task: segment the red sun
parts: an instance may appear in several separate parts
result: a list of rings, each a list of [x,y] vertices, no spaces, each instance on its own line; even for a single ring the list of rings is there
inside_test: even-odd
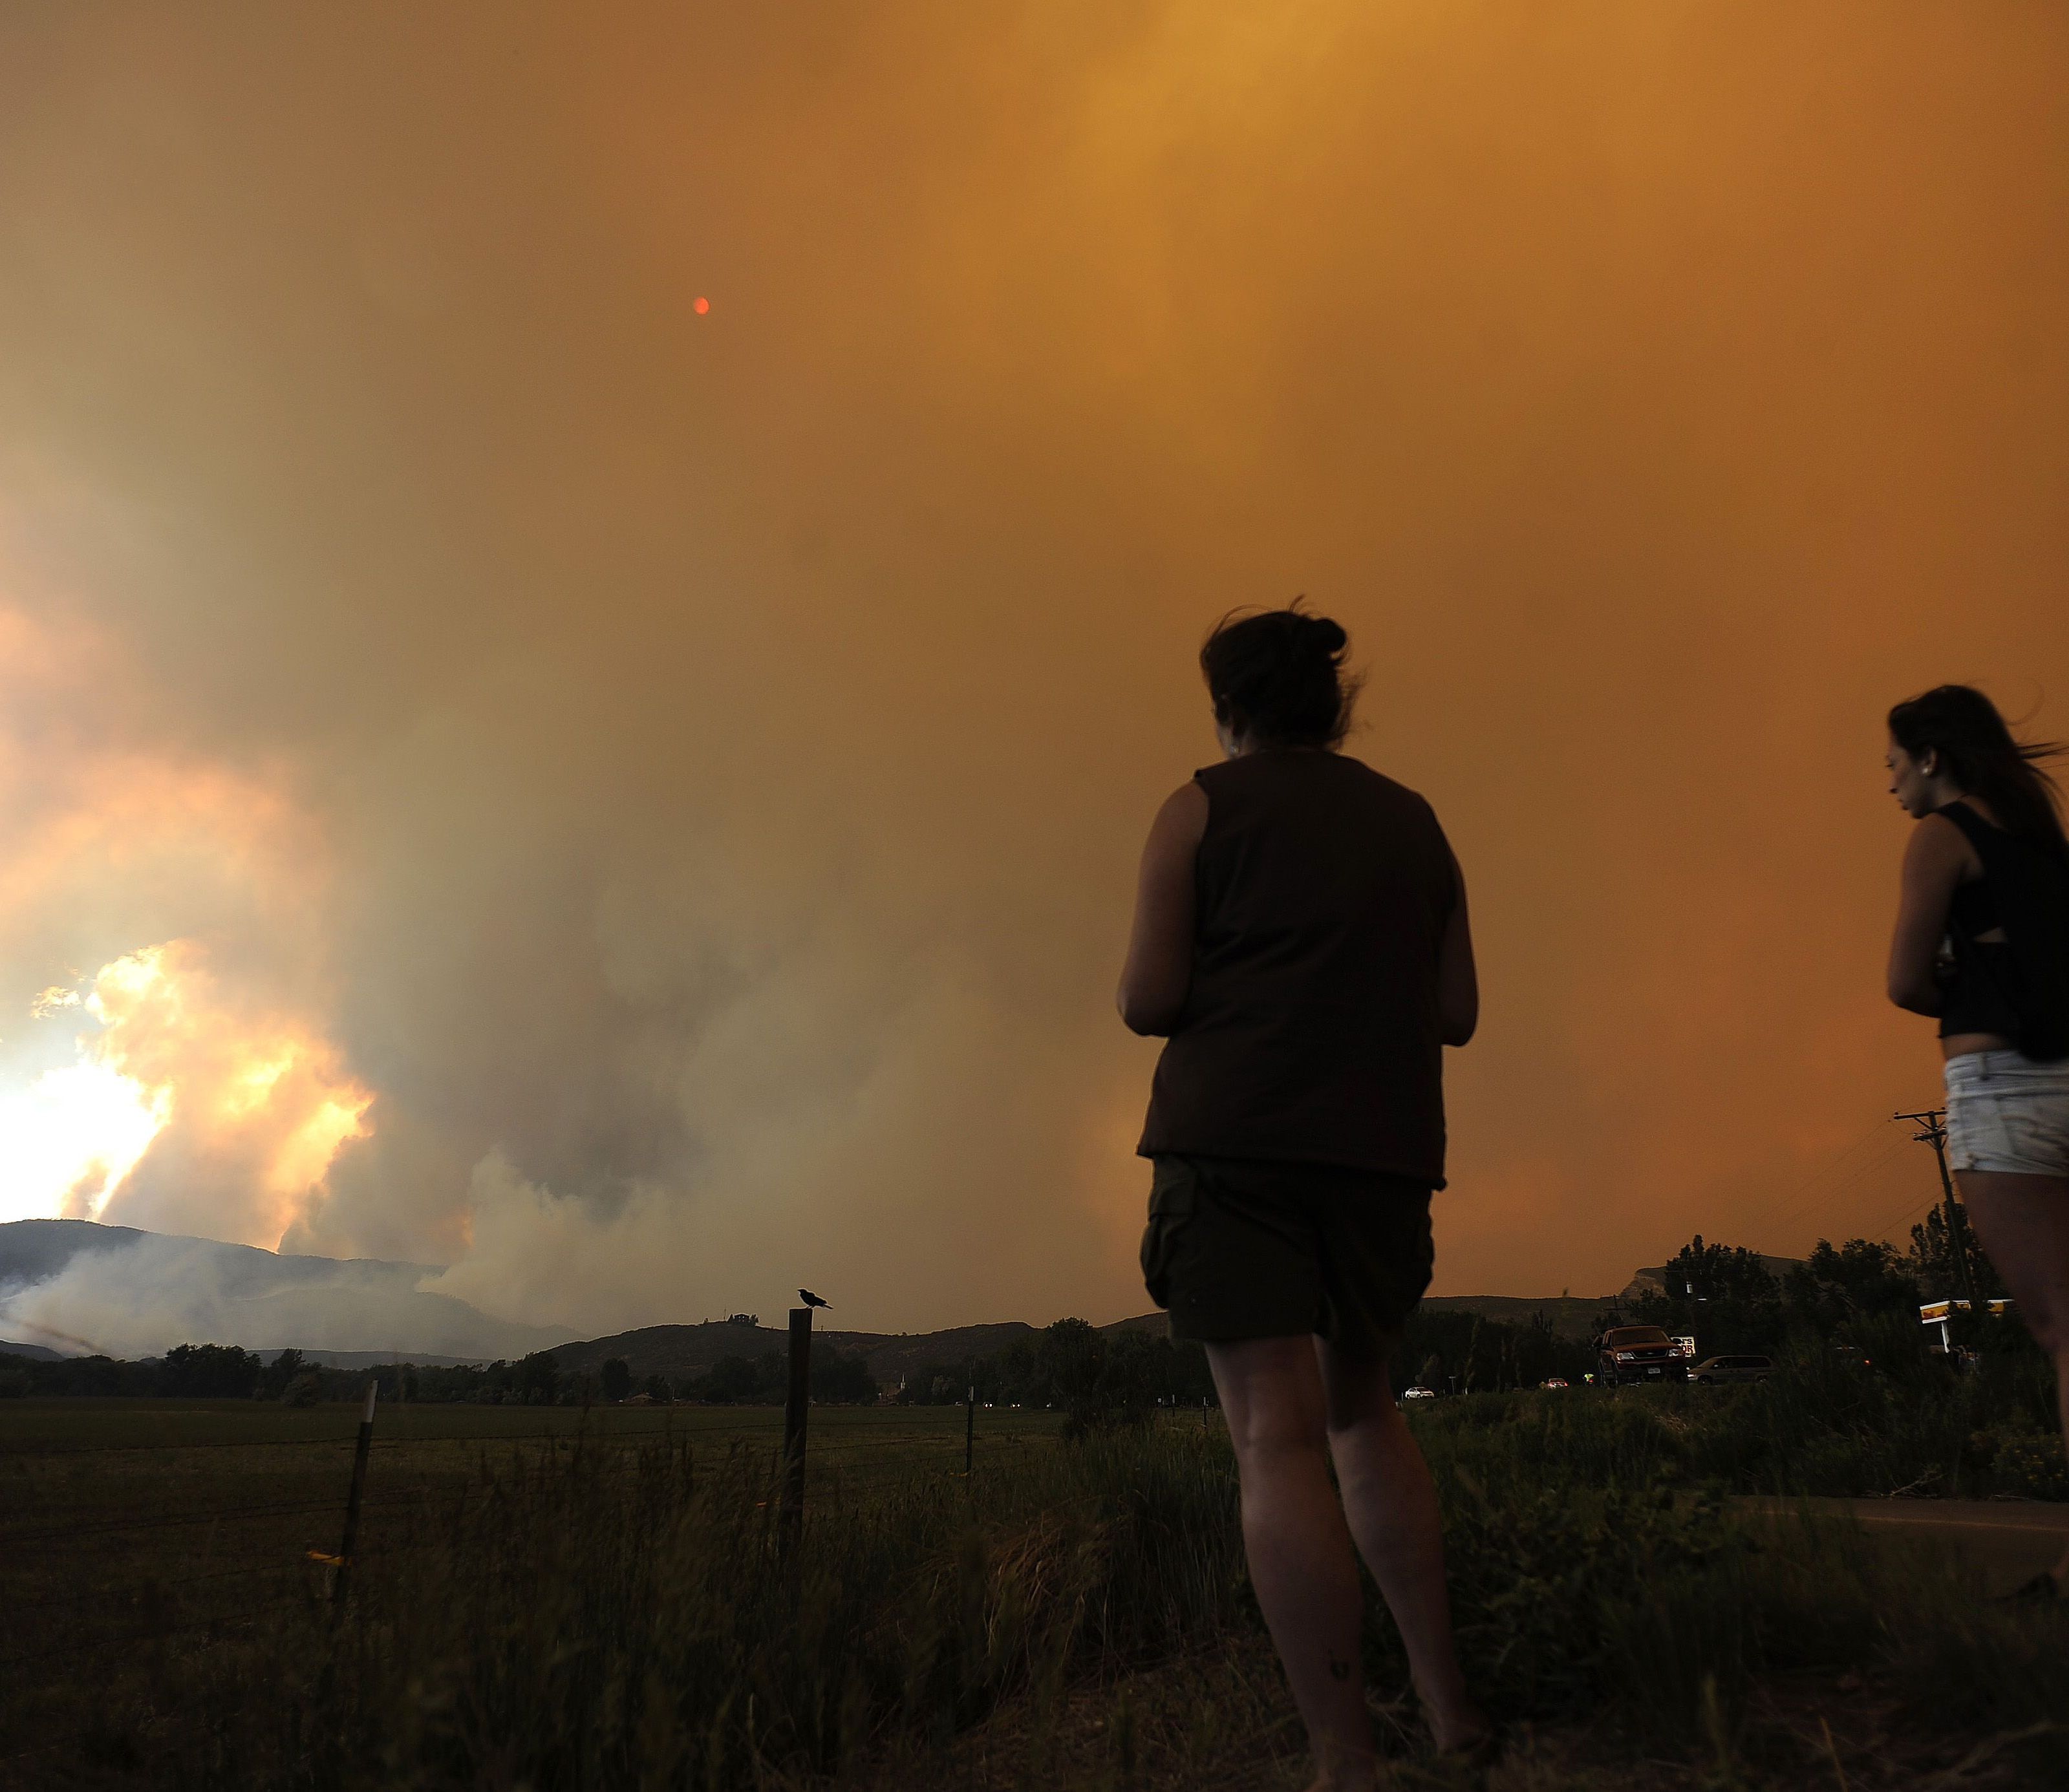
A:
[[[700,296],[694,299],[692,308],[698,316],[707,315],[711,308],[708,298]]]

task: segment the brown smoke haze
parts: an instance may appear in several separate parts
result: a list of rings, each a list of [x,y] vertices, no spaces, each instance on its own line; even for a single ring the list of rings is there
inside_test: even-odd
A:
[[[160,1103],[126,1169],[112,1147],[47,1210],[302,1251],[454,1263],[434,1287],[508,1318],[600,1329],[781,1305],[801,1281],[874,1329],[1133,1312],[1146,1168],[1131,1155],[1156,1047],[1125,1035],[1111,1009],[1140,841],[1158,801],[1214,752],[1193,655],[1224,609],[1302,594],[1345,623],[1369,679],[1353,750],[1431,798],[1467,870],[1485,988],[1480,1039],[1449,1059],[1453,1182],[1439,1202],[1438,1292],[1601,1292],[1699,1232],[1773,1252],[1904,1227],[1936,1192],[1930,1156],[1886,1116],[1938,1099],[1931,1027],[1885,1006],[1880,971],[1904,829],[1879,763],[1888,703],[1945,678],[1977,680],[2040,733],[2069,733],[2069,18],[2042,6],[1828,5],[906,4],[14,7],[0,28],[0,1068],[16,1087],[80,1063]]]

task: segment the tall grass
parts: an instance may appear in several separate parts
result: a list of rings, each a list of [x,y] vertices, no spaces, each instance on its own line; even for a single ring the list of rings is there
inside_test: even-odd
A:
[[[1900,1494],[2069,1500],[2069,1464],[2052,1422],[2052,1388],[2045,1360],[2024,1352],[1985,1357],[1970,1374],[1956,1376],[1898,1335],[1867,1372],[1814,1343],[1800,1347],[1772,1380],[1753,1386],[1638,1390],[1610,1399],[1592,1390],[1475,1395],[1417,1414],[1426,1448],[1486,1480],[1637,1491],[1666,1484],[1747,1493],[1873,1496]]]
[[[817,1487],[794,1549],[782,1547],[767,1452],[740,1450],[706,1463],[679,1445],[631,1454],[560,1447],[483,1471],[463,1500],[410,1535],[396,1534],[357,1578],[346,1619],[332,1637],[320,1606],[277,1617],[264,1646],[218,1655],[217,1672],[190,1679],[181,1694],[202,1731],[176,1747],[149,1724],[127,1749],[111,1749],[108,1713],[97,1714],[102,1758],[157,1753],[185,1785],[732,1788],[765,1786],[772,1775],[828,1775],[893,1736],[937,1741],[981,1717],[1007,1692],[1122,1668],[1209,1642],[1247,1615],[1234,1491],[1224,1445],[1197,1426],[1092,1438],[969,1480],[928,1476],[850,1497],[835,1480]]]
[[[928,1477],[854,1496],[822,1479],[794,1550],[781,1547],[765,1453],[700,1461],[679,1445],[629,1455],[562,1444],[481,1472],[451,1507],[382,1541],[335,1632],[320,1602],[265,1619],[212,1647],[155,1663],[150,1701],[82,1707],[67,1784],[356,1788],[741,1789],[826,1782],[892,1746],[923,1753],[1019,1693],[1052,1711],[1066,1688],[1255,1634],[1228,1447],[1215,1428],[1173,1423],[1085,1438],[971,1480]],[[1984,1727],[2011,1730],[2069,1709],[2069,1620],[1987,1606],[1945,1560],[1867,1547],[1858,1536],[1810,1529],[1786,1545],[1667,1484],[1691,1459],[1668,1402],[1539,1402],[1531,1413],[1490,1395],[1425,1427],[1447,1506],[1460,1639],[1476,1684],[1510,1716],[1607,1711],[1667,1739],[1698,1736],[1705,1710],[1774,1668],[1871,1664]],[[1374,1601],[1367,1655],[1381,1687],[1406,1684],[1397,1639]]]

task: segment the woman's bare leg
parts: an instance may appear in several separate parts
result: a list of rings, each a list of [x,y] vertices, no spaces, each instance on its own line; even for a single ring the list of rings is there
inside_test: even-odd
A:
[[[1969,1171],[1956,1174],[1966,1211],[1993,1265],[1997,1267],[2026,1325],[2055,1364],[2057,1398],[2066,1448],[2069,1448],[2069,1178]],[[2069,1550],[2053,1570],[2058,1585],[2069,1588]]]
[[[1206,1349],[1235,1451],[1239,1474],[1243,1533],[1251,1581],[1308,1731],[1318,1775],[1310,1792],[1371,1787],[1376,1759],[1363,1690],[1360,1647],[1363,1601],[1349,1532],[1328,1472],[1322,1377],[1310,1338],[1286,1337],[1208,1345]]]
[[[1434,1488],[1422,1452],[1393,1398],[1385,1362],[1349,1358],[1319,1338],[1316,1342],[1326,1392],[1328,1435],[1349,1528],[1402,1634],[1417,1692],[1440,1749],[1460,1748],[1485,1733],[1487,1722],[1467,1693],[1452,1637],[1441,1521]]]

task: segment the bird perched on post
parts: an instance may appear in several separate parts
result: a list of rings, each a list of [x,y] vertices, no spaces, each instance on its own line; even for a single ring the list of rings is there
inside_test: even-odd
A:
[[[800,1288],[798,1292],[801,1298],[808,1308],[830,1308],[830,1303],[810,1291]]]

